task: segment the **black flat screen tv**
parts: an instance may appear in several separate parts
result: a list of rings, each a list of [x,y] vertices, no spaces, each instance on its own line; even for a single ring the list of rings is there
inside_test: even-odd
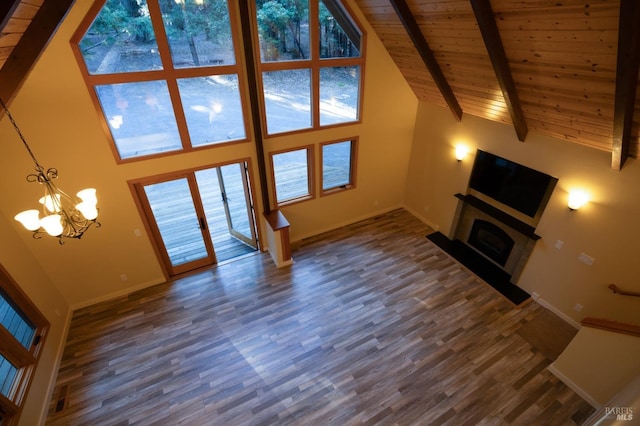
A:
[[[545,207],[551,193],[555,186],[557,179],[549,175],[482,150],[477,150],[476,156],[469,183],[469,187],[497,201],[533,218],[540,211]]]

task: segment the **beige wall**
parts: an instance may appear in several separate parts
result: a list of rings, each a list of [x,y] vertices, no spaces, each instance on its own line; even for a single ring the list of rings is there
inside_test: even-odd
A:
[[[67,328],[71,312],[68,304],[52,283],[24,243],[13,230],[10,221],[4,214],[0,214],[0,235],[2,235],[2,244],[0,244],[0,257],[2,265],[49,322],[50,326],[34,375],[30,391],[24,405],[20,424],[29,425],[36,425],[44,412],[50,397],[50,386],[54,383],[59,361],[59,355],[66,336]]]
[[[99,201],[101,229],[92,229],[79,241],[68,241],[61,247],[53,237],[35,240],[12,219],[17,212],[34,207],[42,189],[25,181],[25,176],[33,171],[33,164],[7,120],[0,120],[0,139],[3,143],[0,167],[6,172],[0,186],[3,202],[0,206],[0,230],[3,236],[0,246],[0,260],[52,323],[52,329],[21,424],[37,424],[36,418],[49,401],[49,380],[56,370],[60,347],[64,342],[67,317],[71,309],[88,305],[164,281],[163,274],[127,184],[131,180],[178,170],[250,158],[257,206],[261,206],[255,151],[251,142],[121,165],[117,165],[102,130],[69,44],[69,39],[93,2],[85,0],[76,3],[11,105],[13,115],[43,167],[57,167],[60,174],[57,184],[67,192],[74,193],[88,185],[96,188]],[[359,136],[359,155],[356,189],[283,208],[291,225],[291,235],[294,240],[402,206],[417,104],[417,100],[371,29],[365,26],[369,34],[362,124],[342,127],[317,132],[270,139],[265,144],[265,153],[295,146],[314,144],[316,151],[316,177],[319,172],[319,143]],[[364,24],[363,16],[354,8],[357,18]],[[136,236],[134,230],[142,230],[142,236]],[[121,274],[126,274],[127,281],[120,280]]]
[[[611,332],[587,327],[583,327],[559,357],[549,368],[567,384],[580,393],[582,397],[596,407],[605,406],[624,387],[640,374],[640,337]],[[636,405],[635,410],[640,408]]]
[[[575,323],[587,315],[640,324],[640,299],[613,294],[606,286],[612,282],[624,290],[640,292],[640,263],[636,260],[640,248],[640,227],[637,222],[640,212],[640,192],[636,189],[640,178],[640,164],[631,158],[620,173],[610,168],[610,154],[531,132],[524,143],[518,142],[513,127],[465,115],[458,124],[447,110],[423,104],[419,107],[405,201],[408,208],[449,236],[457,203],[452,194],[466,191],[476,148],[486,150],[554,176],[559,180],[535,233],[541,236],[517,285],[531,293],[536,292],[545,302]],[[567,190],[580,186],[591,193],[591,201],[579,211],[570,212],[567,207]],[[462,163],[456,162],[453,156],[456,143],[466,143],[473,151]],[[583,252],[596,259],[592,267],[580,262],[577,257]],[[577,302],[585,307],[580,314],[573,309]],[[565,242],[560,250],[553,247],[557,240]]]
[[[11,106],[12,113],[43,166],[59,168],[58,184],[69,193],[87,186],[96,186],[99,200],[101,229],[92,229],[79,241],[68,241],[62,248],[51,238],[35,241],[11,219],[11,224],[53,283],[72,307],[83,306],[163,281],[164,278],[126,181],[171,171],[247,158],[252,158],[255,193],[259,197],[255,151],[251,142],[121,165],[117,165],[102,130],[69,44],[70,38],[90,6],[91,1],[80,1],[75,5]],[[296,239],[401,206],[412,137],[417,100],[377,38],[369,37],[364,101],[363,123],[316,132],[269,139],[265,144],[265,152],[308,144],[316,145],[316,177],[319,172],[319,142],[359,136],[359,163],[356,189],[287,207],[284,211],[290,221],[292,239]],[[14,171],[0,185],[4,200],[1,208],[8,218],[27,208],[33,208],[41,189],[24,181],[24,176],[33,170],[32,163],[6,120],[1,120],[0,133],[6,150],[0,160],[0,167]],[[137,228],[143,231],[139,238],[133,233]],[[121,281],[121,274],[126,274],[127,280]],[[255,206],[263,206],[259,198]]]

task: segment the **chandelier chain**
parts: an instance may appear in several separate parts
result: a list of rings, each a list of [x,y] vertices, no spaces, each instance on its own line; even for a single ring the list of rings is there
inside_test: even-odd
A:
[[[6,114],[14,128],[23,144],[31,157],[36,167],[36,171],[41,172],[45,169],[40,165],[32,151],[14,119],[1,97],[0,99],[0,104],[4,110]]]

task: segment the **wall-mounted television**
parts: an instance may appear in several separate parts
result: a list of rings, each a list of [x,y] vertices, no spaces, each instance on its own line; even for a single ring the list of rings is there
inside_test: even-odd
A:
[[[482,150],[477,150],[476,156],[469,183],[469,187],[497,201],[533,218],[538,212],[543,210],[556,184],[557,179],[549,175]]]

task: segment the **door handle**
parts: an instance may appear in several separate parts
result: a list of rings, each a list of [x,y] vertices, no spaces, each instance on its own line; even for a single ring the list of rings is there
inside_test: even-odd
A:
[[[200,229],[202,230],[206,230],[207,228],[205,219],[202,217],[199,218],[200,225]]]

